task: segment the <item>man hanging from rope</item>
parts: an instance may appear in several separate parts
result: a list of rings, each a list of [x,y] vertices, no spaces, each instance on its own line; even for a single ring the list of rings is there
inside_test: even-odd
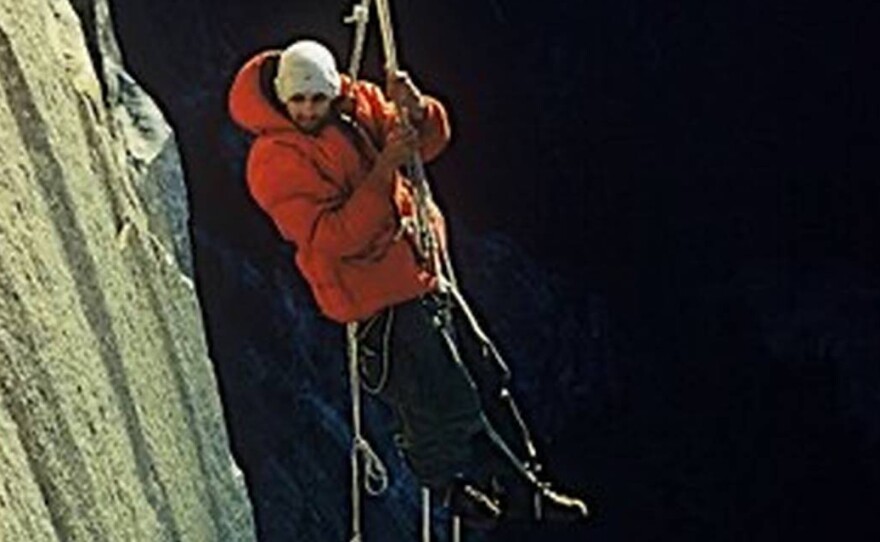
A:
[[[540,497],[544,518],[585,519],[588,511],[582,500],[562,495],[540,479],[533,462],[534,450],[507,390],[507,371],[491,344],[484,340],[462,298],[441,285],[435,257],[423,254],[413,224],[416,211],[413,184],[400,171],[415,151],[428,161],[442,153],[451,135],[446,108],[436,99],[422,93],[405,72],[392,73],[385,93],[371,82],[354,81],[338,72],[332,52],[316,41],[300,40],[283,50],[264,51],[248,61],[237,75],[230,91],[230,113],[238,124],[256,136],[247,162],[247,183],[255,202],[271,217],[282,237],[296,246],[296,263],[306,279],[323,314],[339,323],[358,323],[357,337],[365,388],[375,393],[394,410],[399,426],[398,445],[419,481],[441,495],[444,503],[471,525],[490,526],[502,518],[520,519],[532,513],[535,495]],[[442,213],[432,204],[428,210],[430,226],[442,246],[445,241]]]

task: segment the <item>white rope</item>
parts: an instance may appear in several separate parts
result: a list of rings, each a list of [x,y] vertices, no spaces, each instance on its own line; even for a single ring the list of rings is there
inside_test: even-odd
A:
[[[364,483],[367,493],[373,496],[383,493],[388,488],[388,478],[387,469],[362,434],[361,415],[360,378],[358,359],[357,322],[347,323],[347,347],[349,367],[349,374],[352,410],[353,438],[350,457],[351,467],[352,542],[361,542],[362,538],[361,523],[361,501],[360,468],[359,457],[363,456],[365,477]]]
[[[385,59],[385,68],[388,73],[393,74],[398,71],[399,67],[396,51],[396,47],[391,19],[389,0],[376,0],[376,5],[379,21]]]
[[[428,263],[432,272],[442,279],[443,271],[442,266],[443,262],[440,252],[436,233],[431,223],[429,211],[432,197],[424,166],[423,160],[419,152],[415,151],[406,164],[407,175],[412,182],[415,189],[416,227],[415,243],[418,255],[423,261]],[[382,39],[386,73],[388,77],[396,77],[399,67],[389,0],[376,0],[376,6]],[[401,115],[401,121],[406,126],[410,126],[410,121],[405,115]]]
[[[422,542],[431,542],[431,503],[430,490],[426,487],[422,487],[421,493],[422,495]]]
[[[510,372],[509,369],[503,361],[494,344],[488,335],[480,325],[470,306],[462,293],[455,283],[449,283],[450,291],[469,323],[474,333],[483,347],[489,349],[504,374],[509,376]],[[451,262],[447,265],[451,266]]]
[[[364,486],[367,492],[371,496],[379,496],[387,489],[389,481],[388,474],[386,468],[376,452],[372,448],[366,439],[360,438],[355,443],[355,449],[364,457]]]
[[[349,364],[349,374],[351,395],[353,430],[354,434],[351,456],[351,481],[352,513],[352,542],[358,542],[362,541],[360,514],[360,493],[358,453],[358,443],[360,439],[360,407],[359,378],[357,363],[357,323],[352,322],[347,325],[347,340]]]
[[[430,220],[428,211],[433,199],[421,155],[416,151],[407,165],[407,173],[416,188],[417,231],[416,242],[420,256],[429,263],[439,282],[439,289],[452,294],[465,314],[481,343],[496,354],[495,346],[482,329],[457,286],[457,282],[448,249],[439,242]],[[365,465],[365,488],[370,495],[378,495],[387,488],[388,478],[386,468],[361,434],[360,391],[361,384],[358,362],[357,323],[351,323],[347,325],[350,381],[352,399],[354,437],[351,455],[352,471],[352,542],[362,542],[361,525],[359,466],[358,456],[363,454]],[[353,8],[352,13],[343,20],[348,24],[355,24],[355,39],[349,65],[349,76],[356,82],[363,54],[371,0],[361,0]],[[399,68],[391,16],[389,0],[375,0],[383,46],[386,72],[390,78],[395,75]],[[430,490],[422,487],[422,542],[431,542],[431,503]],[[461,518],[457,515],[452,515],[452,542],[461,542]],[[510,374],[499,355],[494,355],[505,374]],[[387,334],[382,347],[387,357]],[[405,124],[409,124],[409,119],[403,118]],[[512,456],[511,452],[505,447],[505,451]]]
[[[354,5],[351,14],[343,19],[345,24],[355,24],[355,38],[349,65],[349,75],[353,82],[357,80],[362,59],[367,27],[369,20],[369,11],[371,0],[361,0],[359,4]]]

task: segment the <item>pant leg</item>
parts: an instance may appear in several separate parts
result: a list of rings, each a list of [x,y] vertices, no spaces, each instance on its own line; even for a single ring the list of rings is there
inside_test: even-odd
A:
[[[512,453],[524,462],[532,461],[535,451],[529,428],[513,397],[511,375],[505,362],[496,350],[483,342],[474,328],[475,323],[470,321],[462,308],[456,304],[452,313],[458,343],[464,363],[478,390],[484,415]]]
[[[472,437],[484,429],[479,396],[455,349],[450,347],[434,320],[440,307],[437,299],[431,296],[421,298],[395,306],[387,317],[391,318],[387,383],[379,397],[395,411],[400,430],[398,443],[411,469],[424,485],[437,489],[444,488],[456,474],[469,472],[475,468]],[[387,328],[371,329],[369,344],[375,345],[377,335],[381,338]]]

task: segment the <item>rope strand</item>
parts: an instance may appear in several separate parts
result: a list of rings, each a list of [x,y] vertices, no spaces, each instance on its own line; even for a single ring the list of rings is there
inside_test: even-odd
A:
[[[361,0],[360,4],[354,5],[351,14],[344,18],[344,24],[355,24],[355,38],[349,65],[349,75],[353,82],[357,80],[362,60],[367,26],[369,19],[369,11],[371,0]]]
[[[382,494],[388,487],[389,477],[385,466],[362,434],[361,417],[360,375],[358,363],[358,353],[357,322],[347,323],[347,350],[348,354],[353,430],[352,446],[350,456],[351,466],[352,542],[361,542],[362,538],[361,525],[361,494],[360,465],[359,458],[363,457],[364,467],[364,485],[368,494],[375,496]]]

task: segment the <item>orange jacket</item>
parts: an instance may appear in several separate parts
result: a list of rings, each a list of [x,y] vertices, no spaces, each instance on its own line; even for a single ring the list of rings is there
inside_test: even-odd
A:
[[[396,171],[377,171],[373,166],[376,151],[368,145],[359,150],[338,122],[331,122],[313,136],[297,130],[289,118],[274,107],[261,86],[260,66],[280,51],[265,51],[252,58],[239,71],[230,89],[229,108],[233,121],[256,136],[249,153],[246,173],[249,190],[256,203],[271,217],[283,238],[295,244],[297,265],[310,285],[319,306],[325,315],[341,323],[362,319],[385,307],[414,298],[436,287],[436,278],[419,266],[407,236],[400,234],[400,217],[412,216],[414,199],[410,183]],[[374,141],[383,142],[394,121],[392,106],[376,85],[343,77],[342,94],[353,97],[354,117]],[[445,148],[450,136],[447,114],[439,101],[427,96],[427,115],[420,128],[421,154],[425,160],[433,159]],[[434,207],[435,229],[443,239],[442,214]]]

